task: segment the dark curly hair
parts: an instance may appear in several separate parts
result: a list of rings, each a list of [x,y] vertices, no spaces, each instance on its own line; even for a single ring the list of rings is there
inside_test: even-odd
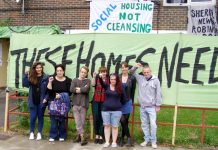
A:
[[[56,73],[57,68],[59,68],[60,67],[64,72],[63,76],[65,76],[65,66],[62,64],[58,64],[53,68],[55,68],[54,75],[54,76],[58,75]]]

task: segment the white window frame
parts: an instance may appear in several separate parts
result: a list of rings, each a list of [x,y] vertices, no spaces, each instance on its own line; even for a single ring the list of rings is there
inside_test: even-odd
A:
[[[212,0],[208,2],[191,2],[191,0],[187,0],[187,3],[167,3],[167,0],[163,0],[163,6],[183,6],[196,5],[200,5],[204,4],[205,5],[209,4],[216,5],[216,0]]]

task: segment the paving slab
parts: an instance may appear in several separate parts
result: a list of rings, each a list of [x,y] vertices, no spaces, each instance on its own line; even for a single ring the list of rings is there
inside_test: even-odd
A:
[[[14,135],[4,140],[0,140],[0,150],[116,150],[114,149],[123,150],[152,150],[151,146],[143,147],[139,146],[141,145],[136,145],[133,147],[125,147],[110,148],[112,147],[107,148],[103,148],[103,145],[95,144],[91,142],[84,146],[82,146],[78,143],[72,143],[72,140],[68,140],[63,142],[56,141],[54,142],[50,142],[47,140],[35,141],[37,140],[29,140],[27,136],[19,135]],[[185,150],[182,148],[177,148],[163,147],[159,146],[157,150]]]

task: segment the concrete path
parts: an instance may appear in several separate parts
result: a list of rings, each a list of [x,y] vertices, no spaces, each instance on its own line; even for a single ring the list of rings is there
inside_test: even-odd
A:
[[[49,142],[48,140],[43,140],[39,141],[33,140],[28,140],[28,137],[26,136],[18,135],[14,135],[14,136],[8,139],[4,140],[0,140],[0,150],[116,150],[114,149],[123,150],[152,150],[151,146],[145,147],[141,147],[140,145],[136,145],[133,147],[128,148],[130,147],[107,148],[103,148],[103,145],[96,144],[92,143],[89,143],[85,146],[79,146],[81,145],[77,143],[73,143],[69,140],[70,141],[61,142],[57,141],[53,142]],[[161,147],[159,146],[157,150],[185,150],[182,148],[177,148]]]

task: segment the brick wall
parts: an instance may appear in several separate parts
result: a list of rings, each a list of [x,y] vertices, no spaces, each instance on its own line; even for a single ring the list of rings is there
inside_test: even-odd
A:
[[[25,0],[25,14],[21,14],[21,4],[17,4],[14,0],[0,0],[0,19],[11,18],[12,25],[16,26],[39,25],[47,25],[54,24],[58,25],[63,29],[88,29],[89,25],[89,2],[82,0]],[[187,26],[187,7],[163,7],[162,3],[160,7],[155,5],[153,20],[153,29],[166,30],[186,30]],[[158,13],[159,9],[159,17],[157,17]],[[159,25],[156,23],[159,22]]]

